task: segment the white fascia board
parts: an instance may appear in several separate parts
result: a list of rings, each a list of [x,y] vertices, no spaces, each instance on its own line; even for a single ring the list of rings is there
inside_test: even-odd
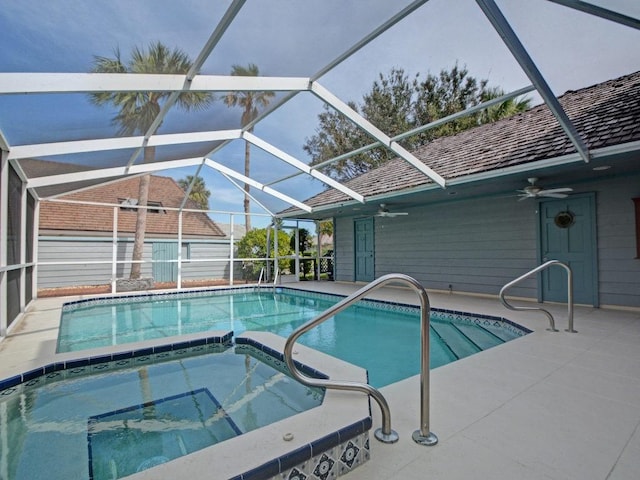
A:
[[[293,166],[303,172],[308,174],[317,179],[351,197],[364,204],[364,196],[346,187],[340,183],[320,172],[311,168],[310,166],[263,140],[251,133],[244,131],[243,138],[248,142]]]
[[[144,143],[144,136],[137,136],[133,137],[116,137],[105,139],[100,139],[25,145],[13,146],[9,152],[9,159],[16,159],[79,153],[114,150],[132,148],[141,148]],[[233,130],[157,135],[151,137],[147,143],[148,146],[156,146],[182,144],[238,139],[241,135],[241,129]]]
[[[313,212],[312,211],[311,207],[275,190],[231,169],[208,158],[205,160],[205,164],[223,174],[248,184],[251,186],[301,209],[309,213]]]
[[[443,189],[446,185],[445,179],[428,167],[413,155],[373,125],[352,109],[345,103],[316,82],[312,82],[311,91],[316,95],[348,118],[370,135],[431,179]]]
[[[107,178],[117,176],[123,176],[129,174],[139,174],[197,165],[203,162],[203,157],[197,157],[195,158],[167,161],[136,165],[129,167],[117,167],[83,171],[57,175],[39,177],[28,179],[27,188],[34,188],[95,179]]]
[[[0,73],[0,94],[53,93],[79,93],[130,91],[268,91],[304,91],[309,89],[310,81],[305,77],[252,77],[205,75],[197,75],[190,83],[185,75],[159,74],[71,73]]]

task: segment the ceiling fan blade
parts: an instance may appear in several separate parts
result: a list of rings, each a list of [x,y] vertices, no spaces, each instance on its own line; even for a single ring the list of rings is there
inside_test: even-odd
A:
[[[538,196],[544,197],[557,198],[566,198],[568,195],[565,193],[552,193],[554,192],[549,193],[549,191],[545,191],[538,194]]]
[[[409,214],[406,212],[379,212],[374,216],[381,217],[386,217],[391,218],[399,216],[405,216]]]
[[[537,193],[540,193],[538,194],[558,193],[572,192],[574,190],[571,188],[566,187],[564,188],[545,189]]]

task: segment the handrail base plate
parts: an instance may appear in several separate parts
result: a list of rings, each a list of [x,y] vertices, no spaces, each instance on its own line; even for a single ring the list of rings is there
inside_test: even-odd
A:
[[[391,429],[389,434],[382,433],[382,428],[379,428],[374,431],[374,435],[377,440],[383,443],[391,444],[392,443],[396,443],[399,439],[398,433]]]
[[[412,435],[413,440],[417,443],[424,446],[435,446],[438,442],[438,437],[430,431],[425,437],[420,430],[415,430]]]

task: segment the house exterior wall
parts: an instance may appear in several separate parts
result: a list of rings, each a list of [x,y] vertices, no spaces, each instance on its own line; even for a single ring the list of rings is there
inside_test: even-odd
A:
[[[596,185],[597,219],[598,254],[599,274],[599,291],[601,305],[616,305],[640,307],[640,260],[636,254],[635,213],[632,198],[640,196],[640,175],[627,176],[624,180],[609,179],[601,181]]]
[[[39,236],[38,289],[84,285],[102,285],[111,283],[112,238],[104,237],[79,237]],[[228,279],[230,268],[228,262],[194,262],[183,258],[182,271],[182,280],[211,279]],[[183,245],[189,245],[190,260],[201,259],[229,259],[229,241],[221,240],[207,241],[203,240],[183,239]],[[146,239],[143,257],[145,262],[142,266],[142,277],[152,277],[152,247],[155,239]],[[131,259],[133,247],[133,240],[118,241],[117,260]],[[118,264],[116,278],[128,277],[131,264]],[[107,263],[84,263],[68,265],[42,265],[41,262],[84,262],[99,261]],[[234,273],[236,278],[240,278],[241,269],[237,267]],[[167,241],[165,238],[156,241]]]
[[[539,264],[537,222],[537,203],[534,199],[518,202],[515,197],[495,197],[434,204],[408,209],[409,215],[391,218],[375,217],[375,277],[396,272],[413,276],[428,289],[447,290],[494,295],[506,284]],[[640,259],[636,259],[634,207],[631,199],[640,195],[640,177],[615,178],[573,186],[576,192],[595,192],[599,283],[599,297],[601,305],[640,307]],[[354,247],[353,222],[357,217],[336,218],[336,281],[354,281]],[[536,278],[530,278],[510,290],[510,295],[535,299],[539,296]]]

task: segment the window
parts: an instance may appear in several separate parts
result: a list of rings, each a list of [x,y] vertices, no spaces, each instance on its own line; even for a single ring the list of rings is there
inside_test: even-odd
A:
[[[134,198],[129,198],[123,199],[119,198],[118,201],[121,206],[120,209],[122,211],[130,211],[134,212],[137,211],[137,208],[133,208],[138,204],[138,200]],[[167,212],[163,208],[162,202],[152,201],[148,201],[147,204],[149,213],[161,213],[163,214]]]

